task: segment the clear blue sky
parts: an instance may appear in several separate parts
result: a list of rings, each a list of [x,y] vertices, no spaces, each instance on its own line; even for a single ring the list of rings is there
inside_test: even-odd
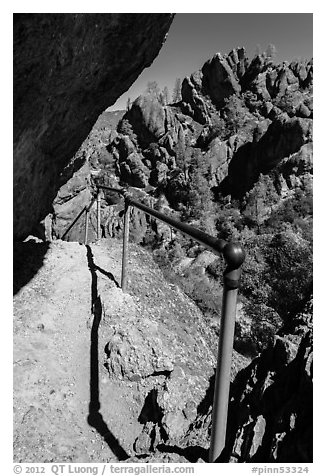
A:
[[[137,80],[125,94],[121,96],[109,110],[125,109],[128,96],[133,100],[143,92],[148,82],[156,80],[161,88],[167,86],[172,93],[176,77],[182,78],[201,68],[205,61],[213,56],[216,52],[229,53],[233,48],[244,46],[250,59],[252,58],[258,43],[264,51],[270,43],[274,44],[277,51],[276,61],[291,60],[298,57],[309,58],[313,57],[313,15],[308,13],[177,13],[170,28],[167,39],[158,56],[150,67],[144,70]]]

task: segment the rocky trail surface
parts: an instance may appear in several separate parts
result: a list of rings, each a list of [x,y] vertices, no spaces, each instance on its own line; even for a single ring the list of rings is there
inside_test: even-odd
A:
[[[90,352],[92,317],[91,274],[88,267],[87,248],[76,243],[63,243],[57,242],[52,244],[45,258],[43,267],[30,282],[15,296],[14,375],[14,402],[16,434],[14,445],[14,458],[18,461],[104,461],[115,456],[94,428],[88,424],[90,397]],[[107,388],[101,390],[102,398],[108,399],[111,405],[104,405],[108,410],[112,409],[114,414],[115,388]],[[120,404],[121,413],[114,415],[119,418],[125,418],[126,409]],[[105,385],[104,377],[99,375],[99,385]]]
[[[14,299],[14,460],[18,462],[78,462],[131,461],[146,457],[156,461],[190,461],[184,455],[185,449],[171,450],[183,440],[184,448],[189,447],[189,429],[198,415],[200,404],[205,400],[214,370],[216,349],[212,349],[216,341],[196,306],[175,286],[168,284],[148,253],[136,245],[131,245],[128,293],[123,294],[118,284],[120,280],[122,244],[120,240],[108,239],[85,246],[74,242],[55,241],[47,245],[42,265],[26,285],[22,286],[27,269],[35,267],[34,258],[45,247],[45,243],[21,242],[16,252],[15,275],[16,293]],[[193,460],[205,454],[208,442],[206,438],[204,446]],[[237,356],[234,371],[246,363]]]

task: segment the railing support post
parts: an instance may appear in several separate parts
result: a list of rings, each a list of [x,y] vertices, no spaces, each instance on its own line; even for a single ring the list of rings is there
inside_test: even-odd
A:
[[[127,287],[127,276],[128,256],[129,234],[130,212],[130,207],[129,202],[127,198],[125,198],[125,207],[124,222],[123,245],[122,267],[121,282],[121,287],[123,292],[125,292]]]
[[[229,395],[231,371],[232,356],[236,310],[238,285],[241,271],[240,268],[244,258],[244,253],[241,245],[229,243],[224,249],[223,252],[227,267],[224,273],[224,286],[222,310],[217,363],[212,418],[211,440],[209,455],[209,463],[214,462],[220,455],[225,446]]]
[[[85,236],[84,241],[85,245],[87,244],[88,240],[88,228],[89,222],[88,215],[89,211],[90,210],[86,209],[85,214]]]
[[[97,200],[97,239],[99,240],[101,237],[101,191],[98,191]]]

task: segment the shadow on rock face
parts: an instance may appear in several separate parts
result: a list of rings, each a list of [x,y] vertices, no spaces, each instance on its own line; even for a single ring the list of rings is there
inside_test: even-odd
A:
[[[49,243],[44,242],[38,243],[31,241],[27,242],[14,242],[13,249],[13,293],[14,295],[34,277],[38,270],[42,267],[45,256],[49,248]]]

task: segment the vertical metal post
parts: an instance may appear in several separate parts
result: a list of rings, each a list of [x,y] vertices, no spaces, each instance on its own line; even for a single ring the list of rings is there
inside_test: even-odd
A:
[[[231,368],[234,333],[236,311],[238,284],[240,276],[240,267],[244,259],[244,253],[240,245],[229,243],[223,251],[224,257],[227,263],[227,267],[224,274],[224,286],[222,310],[217,363],[215,383],[214,400],[212,414],[212,423],[211,438],[209,456],[209,462],[214,462],[220,455],[225,445],[229,395]]]
[[[89,210],[87,209],[86,208],[85,217],[85,236],[84,243],[87,244],[88,238],[88,226],[89,222],[88,217]]]
[[[101,193],[99,190],[97,197],[97,239],[99,240],[101,237]]]
[[[122,267],[121,282],[121,287],[123,292],[127,291],[126,290],[127,284],[127,276],[128,256],[129,234],[130,212],[130,208],[128,199],[125,198],[125,207],[124,222],[123,245]]]

